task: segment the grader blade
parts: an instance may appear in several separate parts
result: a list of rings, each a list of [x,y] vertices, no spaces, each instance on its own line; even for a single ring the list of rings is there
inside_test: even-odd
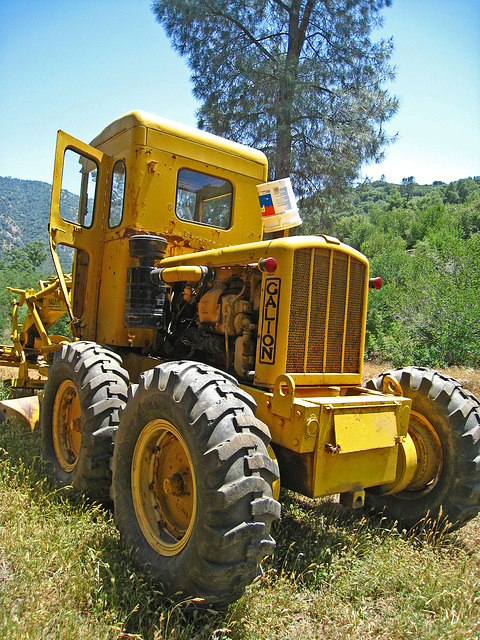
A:
[[[34,395],[16,399],[0,401],[0,422],[4,422],[6,419],[10,418],[17,421],[32,431],[38,427],[40,410],[38,396]]]

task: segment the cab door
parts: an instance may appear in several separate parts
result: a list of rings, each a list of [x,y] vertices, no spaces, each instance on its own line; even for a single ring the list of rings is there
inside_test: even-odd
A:
[[[49,227],[50,245],[52,256],[71,319],[72,334],[80,339],[96,340],[96,322],[98,307],[98,295],[101,276],[105,226],[109,197],[110,174],[113,162],[111,157],[59,130],[57,140]],[[72,282],[70,293],[68,281],[71,273]]]

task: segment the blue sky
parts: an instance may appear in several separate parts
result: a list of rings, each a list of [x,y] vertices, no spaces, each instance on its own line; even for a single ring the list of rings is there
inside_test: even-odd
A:
[[[195,125],[196,100],[192,97],[188,66],[171,50],[169,42],[150,10],[149,0],[0,0],[0,175],[51,182],[56,132],[58,128],[88,142],[112,120],[132,109],[142,109],[186,124]],[[377,180],[383,173],[388,181],[400,183],[403,177],[414,176],[417,182],[424,184],[437,180],[449,181],[480,174],[480,0],[393,0],[393,7],[383,11],[385,22],[379,35],[394,38],[396,50],[393,61],[397,69],[397,78],[389,90],[400,98],[400,111],[386,126],[391,135],[398,132],[398,141],[386,150],[387,157],[383,164],[366,167],[365,174]]]

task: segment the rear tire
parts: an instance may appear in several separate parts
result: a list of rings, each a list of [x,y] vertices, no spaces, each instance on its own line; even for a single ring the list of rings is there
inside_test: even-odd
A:
[[[432,370],[416,367],[407,367],[382,374],[379,378],[369,381],[366,387],[382,391],[384,377],[389,374],[399,382],[404,396],[412,399],[412,409],[409,432],[413,439],[417,452],[418,466],[414,476],[409,485],[400,493],[388,495],[375,495],[375,490],[367,491],[365,504],[410,528],[427,518],[434,520],[440,518],[449,522],[452,528],[457,528],[475,516],[480,508],[480,408],[478,400],[456,380]]]
[[[280,516],[280,505],[272,497],[272,484],[278,476],[278,464],[268,456],[267,447],[270,437],[267,427],[254,416],[255,403],[230,376],[207,365],[189,362],[164,363],[141,375],[139,385],[132,385],[115,439],[112,486],[116,521],[125,547],[133,549],[136,564],[160,582],[166,596],[200,598],[206,603],[226,604],[239,598],[248,584],[261,572],[260,561],[273,551],[275,544],[269,534],[272,521]]]
[[[100,500],[108,497],[110,484],[109,459],[111,455],[112,435],[118,424],[119,410],[126,402],[128,383],[128,374],[123,368],[120,356],[93,342],[75,342],[63,346],[55,355],[45,386],[40,419],[42,438],[42,452],[50,479],[59,487],[72,486],[75,490]]]

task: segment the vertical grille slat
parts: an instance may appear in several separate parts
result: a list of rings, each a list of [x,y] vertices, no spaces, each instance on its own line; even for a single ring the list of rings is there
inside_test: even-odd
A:
[[[364,281],[366,276],[365,265],[355,258],[335,249],[323,248],[296,250],[294,259],[287,355],[286,373],[359,373],[362,358],[361,347]],[[330,303],[327,305],[330,280]],[[310,307],[310,318],[306,317]],[[330,265],[332,265],[332,273],[330,278]]]
[[[347,318],[347,324],[348,330],[346,334],[344,370],[345,373],[353,373],[359,371],[363,357],[359,347],[361,338],[363,310],[363,290],[365,275],[365,266],[357,260],[351,260],[350,283]]]
[[[345,308],[346,300],[346,290],[348,258],[345,254],[335,252],[333,263],[332,283],[327,344],[327,350],[326,372],[340,372],[342,369],[342,352]]]
[[[311,298],[312,298],[310,323],[310,333],[308,337],[307,370],[305,373],[316,372],[323,372],[324,351],[325,341],[326,315],[327,308],[326,303],[328,294],[329,274],[329,267],[330,259],[328,250],[316,250],[314,263]]]
[[[291,303],[287,355],[287,371],[303,372],[304,367],[305,347],[307,325],[306,308],[308,308],[309,289],[311,258],[311,249],[304,249],[296,252],[294,261],[291,299]]]

